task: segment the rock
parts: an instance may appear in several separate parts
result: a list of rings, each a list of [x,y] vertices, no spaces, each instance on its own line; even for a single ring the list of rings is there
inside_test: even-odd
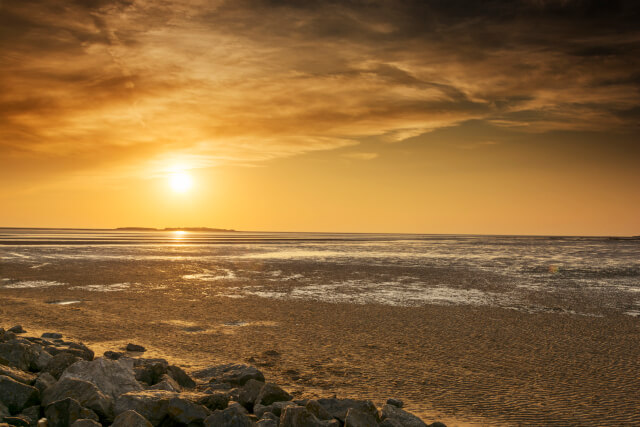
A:
[[[323,406],[319,404],[317,400],[310,400],[305,404],[306,409],[314,415],[321,420],[330,420],[334,417],[326,410],[325,410]]]
[[[191,373],[194,377],[212,382],[221,382],[241,386],[245,384],[251,379],[253,379],[264,382],[265,380],[263,373],[253,366],[238,364],[225,364],[204,369]]]
[[[163,375],[167,374],[168,364],[166,360],[162,359],[135,359],[133,369],[137,381],[145,383],[150,386],[159,383]]]
[[[284,409],[288,407],[295,406],[299,406],[295,403],[290,401],[286,401],[284,402],[274,402],[273,404],[266,406],[258,404],[254,405],[254,414],[260,418],[265,412],[273,412],[276,416],[280,417]]]
[[[104,357],[111,360],[117,360],[124,356],[124,353],[120,352],[109,351],[105,351],[104,353]]]
[[[77,355],[87,361],[93,361],[95,355],[93,351],[83,344],[81,343],[72,343],[74,342],[68,344],[68,348],[66,351],[71,353]]]
[[[184,370],[177,366],[172,365],[167,367],[166,373],[170,376],[182,387],[191,389],[196,387],[196,383]]]
[[[274,414],[270,412],[267,412],[263,414],[262,418],[258,421],[256,425],[259,427],[278,427],[279,425],[279,417],[278,417]]]
[[[402,408],[403,406],[403,401],[398,399],[390,398],[388,398],[386,403],[390,405],[394,406],[398,408]]]
[[[285,401],[289,401],[293,398],[290,394],[277,385],[273,383],[265,383],[254,402],[264,405],[269,405],[275,402]]]
[[[162,390],[176,392],[180,392],[181,388],[179,384],[171,377],[166,374],[162,376],[160,381],[152,386],[149,387],[150,390]]]
[[[96,385],[86,381],[74,378],[62,378],[52,386],[46,389],[42,397],[42,405],[47,406],[52,403],[67,398],[75,399],[81,405],[94,411],[101,419],[108,420],[113,419],[113,399],[98,389]]]
[[[378,427],[378,422],[376,418],[370,414],[366,413],[354,408],[350,408],[347,412],[344,427]]]
[[[146,350],[146,348],[140,345],[132,344],[134,343],[130,343],[126,346],[125,350],[131,352],[145,352]]]
[[[145,418],[134,410],[127,410],[118,415],[115,419],[111,427],[152,427],[152,424]]]
[[[376,407],[370,400],[365,400],[343,399],[332,398],[326,399],[318,399],[317,401],[332,417],[337,419],[344,423],[346,418],[347,411],[352,408],[360,410],[362,412],[372,415],[378,421],[380,420],[380,416]]]
[[[136,381],[133,371],[119,362],[101,358],[91,361],[79,361],[67,368],[59,379],[72,378],[87,381],[96,385],[98,389],[115,400],[120,395],[128,392],[142,390],[142,386]]]
[[[38,376],[33,385],[39,390],[41,394],[49,387],[55,384],[56,380],[51,374],[47,372],[43,372]]]
[[[436,422],[429,424],[428,427],[446,427],[446,425],[444,423],[436,421]]]
[[[339,427],[340,425],[337,420],[325,421],[320,420],[317,418],[303,407],[299,406],[290,406],[285,409],[280,418],[280,427],[325,427],[332,426]]]
[[[227,408],[230,399],[229,394],[222,392],[214,392],[210,394],[206,394],[196,402],[206,407],[211,411],[220,410]]]
[[[77,419],[72,425],[71,423],[71,427],[102,427],[102,424],[94,420],[88,419]]]
[[[383,421],[389,419],[396,422],[400,423],[400,425],[408,427],[426,427],[426,424],[419,418],[395,406],[388,404],[383,406],[381,417]]]
[[[19,414],[29,420],[30,424],[30,425],[34,426],[37,425],[37,422],[40,417],[41,413],[41,407],[38,405],[34,405],[23,410],[21,414]]]
[[[14,339],[6,342],[0,343],[0,359],[5,359],[8,365],[23,371],[35,370],[38,368],[35,364],[38,354],[32,346]]]
[[[201,424],[204,420],[206,418],[211,415],[211,411],[202,405],[178,397],[174,397],[169,402],[167,412],[170,418],[179,423],[186,424],[194,423],[195,424]]]
[[[178,397],[178,393],[159,390],[148,390],[144,391],[135,391],[126,393],[119,396],[115,403],[114,411],[117,416],[127,411],[132,410],[136,412],[145,418],[155,426],[160,424],[167,415],[169,403],[173,398]]]
[[[34,387],[24,384],[4,375],[0,375],[0,400],[9,410],[13,414],[18,413],[27,407],[38,403],[39,399],[39,391]]]
[[[240,389],[238,397],[238,402],[248,410],[252,412],[254,403],[258,397],[262,388],[265,386],[265,383],[252,379],[251,379]]]
[[[385,419],[378,425],[381,427],[403,427],[403,425],[398,421],[390,419]]]
[[[51,360],[52,358],[51,354],[46,351],[47,350],[42,349],[38,354],[34,361],[33,360],[33,365],[35,365],[36,370],[40,371],[44,370]]]
[[[8,408],[3,404],[2,400],[0,400],[0,421],[2,421],[4,417],[8,416],[12,415],[11,414]]]
[[[26,417],[20,416],[11,416],[9,417],[5,417],[3,421],[7,424],[5,425],[23,427],[28,427],[30,426],[30,422]]]
[[[20,325],[16,325],[8,329],[8,331],[13,333],[15,334],[19,334],[26,333],[27,331],[23,329],[24,328]]]
[[[22,371],[18,369],[13,368],[9,366],[1,365],[0,363],[0,375],[6,376],[24,384],[31,385],[34,383],[37,377],[34,374]]]
[[[278,425],[279,425],[277,421],[270,419],[260,419],[256,424],[257,427],[278,427]]]
[[[46,332],[41,335],[42,338],[51,339],[58,339],[62,338],[62,334],[53,332]]]
[[[237,407],[230,407],[224,410],[217,410],[213,412],[214,413],[204,420],[204,427],[252,427],[253,424],[250,418]]]
[[[40,418],[42,419],[38,420],[37,427],[48,427],[48,422],[46,418]]]
[[[51,358],[43,370],[45,372],[47,372],[53,376],[54,378],[59,379],[62,374],[68,367],[82,359],[70,353],[66,352],[60,352]]]
[[[54,402],[46,406],[44,411],[49,427],[68,427],[74,423],[77,419],[91,419],[95,421],[98,419],[94,412],[82,407],[78,401],[72,398],[66,398]]]

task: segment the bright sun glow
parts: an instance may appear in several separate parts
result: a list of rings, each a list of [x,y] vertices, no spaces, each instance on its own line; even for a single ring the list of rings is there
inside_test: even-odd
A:
[[[188,191],[192,186],[192,180],[190,175],[185,172],[180,171],[172,173],[169,177],[169,182],[172,189],[176,192],[182,193]]]

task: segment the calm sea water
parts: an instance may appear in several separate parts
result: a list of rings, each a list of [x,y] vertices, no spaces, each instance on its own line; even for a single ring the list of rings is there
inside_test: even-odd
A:
[[[255,296],[286,299],[312,299],[340,303],[374,303],[407,306],[443,304],[491,305],[530,312],[555,312],[561,314],[599,316],[621,314],[640,316],[640,240],[599,237],[563,237],[293,233],[236,232],[132,232],[105,230],[64,230],[0,229],[0,288],[13,289],[34,287],[65,286],[87,291],[121,291],[144,288],[152,283],[125,281],[105,283],[105,279],[88,278],[86,283],[66,283],[63,276],[46,275],[55,265],[71,269],[99,263],[125,269],[148,264],[155,273],[148,276],[153,282],[207,285],[213,294],[236,298]],[[28,268],[31,276],[20,273]],[[33,275],[42,270],[42,276]]]

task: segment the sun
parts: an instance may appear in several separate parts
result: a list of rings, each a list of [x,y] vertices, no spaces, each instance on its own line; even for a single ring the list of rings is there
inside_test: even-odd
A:
[[[179,193],[183,193],[188,191],[192,186],[192,181],[191,177],[188,173],[181,171],[177,172],[173,172],[169,177],[169,183],[172,190]]]

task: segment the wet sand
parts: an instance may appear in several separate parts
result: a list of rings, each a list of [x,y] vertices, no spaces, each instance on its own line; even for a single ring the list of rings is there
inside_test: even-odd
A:
[[[378,404],[390,396],[405,400],[406,408],[428,421],[441,420],[454,425],[640,425],[640,321],[636,318],[611,311],[602,317],[543,312],[529,312],[488,306],[438,305],[403,307],[375,304],[355,304],[253,297],[233,298],[223,296],[227,284],[220,282],[179,282],[154,280],[151,267],[136,266],[138,272],[111,263],[78,268],[60,265],[31,269],[26,266],[3,264],[3,275],[27,280],[55,280],[74,285],[85,284],[87,275],[93,274],[91,284],[101,277],[106,284],[127,281],[142,283],[108,292],[62,286],[42,288],[0,289],[0,326],[23,325],[29,332],[56,331],[85,342],[100,353],[105,350],[115,350],[132,341],[149,348],[148,356],[164,357],[191,370],[217,363],[240,362],[258,365],[268,376],[300,397],[328,396],[369,398]],[[69,305],[51,304],[57,301],[81,301]]]

